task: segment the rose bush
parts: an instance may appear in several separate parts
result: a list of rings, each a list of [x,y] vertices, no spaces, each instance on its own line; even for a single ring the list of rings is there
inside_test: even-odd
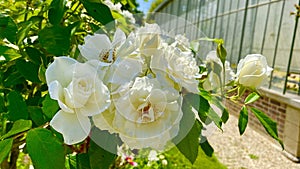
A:
[[[202,139],[199,144],[206,144],[206,137],[216,126],[221,128],[221,124],[226,122],[228,118],[228,113],[218,99],[203,91],[221,90],[221,94],[225,92],[224,85],[230,84],[236,87],[229,91],[244,89],[231,99],[235,101],[240,98],[246,87],[252,90],[258,88],[267,79],[270,69],[267,65],[265,57],[257,54],[249,55],[239,62],[236,76],[233,72],[228,61],[221,59],[219,48],[215,51],[209,52],[206,58],[206,64],[207,72],[201,73],[187,38],[182,35],[176,35],[172,42],[168,42],[162,37],[160,27],[156,24],[148,24],[138,29],[127,37],[123,31],[117,29],[112,40],[105,34],[88,35],[84,40],[84,44],[78,46],[85,63],[80,63],[73,59],[65,57],[56,58],[46,71],[46,78],[51,98],[57,100],[61,109],[53,118],[50,123],[52,127],[63,135],[65,144],[73,144],[83,141],[89,134],[92,139],[100,139],[93,136],[95,132],[90,132],[92,128],[91,123],[102,132],[106,131],[114,137],[116,133],[123,144],[130,149],[140,149],[149,148],[162,151],[176,144],[179,150],[188,157],[186,137],[193,137],[195,143],[199,141],[197,135],[190,136],[190,133],[201,132]],[[240,132],[244,133],[245,123],[239,123]],[[202,107],[206,105],[206,110],[202,111]],[[99,144],[106,150],[105,145]],[[187,118],[192,121],[185,122]],[[202,133],[201,128],[206,128]],[[58,72],[64,72],[61,76]],[[245,101],[245,106],[249,103]],[[77,134],[72,134],[78,130]],[[189,158],[192,162],[194,159]],[[198,104],[196,100],[200,100]]]

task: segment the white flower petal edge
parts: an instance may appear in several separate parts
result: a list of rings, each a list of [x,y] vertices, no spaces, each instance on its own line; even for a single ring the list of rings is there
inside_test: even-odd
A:
[[[74,110],[68,107],[63,101],[64,99],[63,88],[60,83],[56,80],[52,82],[48,85],[48,88],[49,94],[51,98],[58,101],[59,106],[64,112],[73,113],[74,113]]]
[[[56,113],[56,114],[50,122],[50,125],[57,131],[61,133],[62,133],[64,140],[65,143],[69,145],[75,144],[80,142],[84,140],[89,134],[91,128],[91,124],[89,118],[81,115],[79,114],[73,114],[67,113],[61,110]]]
[[[50,64],[46,71],[45,76],[46,74],[46,81],[48,85],[53,81],[55,80],[59,81],[62,86],[65,86],[69,84],[71,80],[73,75],[72,75],[74,67],[74,64],[78,62],[74,59],[68,57],[62,56],[64,57],[56,57],[54,58],[54,62]]]

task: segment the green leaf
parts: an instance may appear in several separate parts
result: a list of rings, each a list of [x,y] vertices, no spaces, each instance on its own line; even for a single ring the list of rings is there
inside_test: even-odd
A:
[[[229,117],[229,113],[226,107],[222,104],[222,100],[216,97],[212,97],[210,101],[209,100],[210,104],[212,104],[218,107],[222,112],[222,114],[221,119],[223,123],[226,123],[228,121]]]
[[[247,126],[248,120],[248,111],[246,106],[243,106],[241,109],[239,117],[238,124],[240,134],[241,136],[244,132]]]
[[[17,71],[14,72],[10,74],[9,75],[5,80],[4,82],[4,86],[7,87],[13,86],[17,84],[22,84],[25,80],[21,73],[20,73]]]
[[[44,59],[42,59],[44,56],[38,49],[30,47],[26,47],[25,50],[31,62],[35,63],[34,64],[40,65],[42,64],[42,60]]]
[[[196,121],[191,129],[187,135],[176,145],[179,151],[193,164],[195,161],[198,155],[199,139],[199,138],[201,131],[201,127],[200,122]]]
[[[41,128],[37,128],[37,129],[30,130],[27,135],[26,142],[26,147],[35,168],[42,169],[62,169],[64,168],[65,160],[65,154],[63,144],[60,142],[58,140],[49,130]]]
[[[5,38],[11,42],[11,43],[15,43],[16,41],[16,34],[18,30],[17,26],[11,17],[7,16],[1,16],[0,14],[0,39],[4,39]]]
[[[284,147],[283,142],[279,139],[277,129],[277,124],[265,114],[261,111],[255,108],[251,108],[251,110],[255,115],[260,122],[271,137],[272,137],[280,143],[283,149],[284,149]]]
[[[221,100],[216,99],[212,99],[211,103],[215,105],[221,110],[222,110],[222,114],[221,119],[223,123],[226,123],[228,121],[229,117],[229,113],[226,107],[223,105]]]
[[[194,125],[193,122],[194,124],[196,117],[195,119],[195,114],[193,110],[193,105],[192,103],[196,104],[200,102],[190,102],[196,100],[189,100],[191,99],[189,98],[194,96],[192,95],[189,97],[185,96],[183,99],[182,107],[183,116],[181,120],[180,121],[179,131],[176,137],[172,139],[172,142],[176,144],[180,142],[182,139],[186,137],[186,136]]]
[[[20,45],[26,37],[28,34],[32,25],[35,24],[31,21],[27,21],[27,22],[22,23],[22,27],[20,29],[17,34],[17,44]]]
[[[199,95],[206,99],[206,100],[211,101],[212,101],[212,97],[210,93],[207,91],[202,89],[202,91],[201,89]]]
[[[256,92],[252,92],[254,93],[249,94],[246,98],[244,102],[244,104],[249,104],[254,102],[260,98],[260,97]]]
[[[94,19],[98,21],[102,24],[104,25],[108,24],[112,24],[110,26],[114,27],[114,19],[112,15],[109,7],[101,3],[92,2],[81,0],[83,4],[89,15],[93,17]]]
[[[0,45],[0,56],[3,56],[4,57],[6,61],[11,61],[16,59],[20,57],[21,57],[21,56],[16,49],[6,46],[4,46]]]
[[[2,141],[0,141],[0,151],[1,149],[0,154],[0,164],[2,163],[4,159],[8,156],[11,150],[13,143],[13,139],[6,139]]]
[[[110,166],[114,161],[116,157],[116,154],[114,154],[108,151],[101,147],[96,143],[93,141],[99,141],[104,142],[106,146],[113,146],[115,150],[114,150],[116,153],[117,149],[117,145],[115,142],[113,137],[108,136],[109,133],[106,131],[104,131],[99,134],[105,137],[102,137],[104,138],[92,139],[91,138],[90,145],[88,152],[89,156],[90,164],[91,169],[100,169],[98,168],[104,169],[108,169]],[[112,138],[112,142],[111,140]]]
[[[122,143],[121,139],[115,134],[110,134],[108,131],[104,130],[104,131],[99,129],[95,127],[94,126],[91,130],[90,138],[98,145],[101,147],[103,147],[105,150],[114,154],[117,154],[117,146],[120,146]]]
[[[207,99],[206,99],[200,95],[189,93],[184,98],[185,105],[193,107],[198,113],[199,116],[202,122],[205,122],[207,119],[208,114],[210,109],[210,105]]]
[[[45,117],[43,116],[43,112],[41,108],[37,106],[29,106],[28,109],[29,115],[32,120],[36,126],[40,126],[46,123]]]
[[[203,151],[207,156],[212,157],[214,150],[210,144],[209,143],[206,137],[203,137],[200,139],[205,141],[201,141],[200,146]]]
[[[210,108],[208,113],[207,116],[210,120],[212,120],[217,127],[222,130],[221,126],[222,128],[222,120],[213,108]]]
[[[229,117],[229,113],[227,109],[227,108],[224,107],[221,118],[222,122],[225,123],[228,121]]]
[[[197,111],[200,118],[203,123],[207,123],[212,121],[216,124],[217,128],[218,126],[221,130],[222,120],[219,116],[211,106],[210,102],[205,98],[200,95],[188,93],[185,97],[185,101],[190,105]],[[210,100],[212,103],[213,104],[212,98],[210,98]],[[222,111],[224,110],[219,109]]]
[[[18,59],[16,62],[16,66],[18,71],[22,74],[24,78],[32,82],[39,83],[40,81],[38,77],[39,66],[29,61],[26,61],[22,59]]]
[[[12,91],[7,95],[8,107],[8,115],[10,120],[15,121],[19,120],[20,119],[28,119],[28,115],[27,106],[21,94],[16,91]]]
[[[64,0],[53,0],[50,5],[50,10],[49,8],[48,14],[49,22],[54,25],[57,25],[61,23],[59,22],[61,22],[65,12],[65,7],[66,1]]]
[[[9,132],[2,136],[1,139],[4,139],[20,133],[28,130],[31,129],[32,125],[32,122],[30,120],[26,120],[20,119],[22,120],[18,120],[14,122],[12,127]]]
[[[80,154],[72,155],[68,155],[66,168],[69,169],[89,169],[91,168],[90,165],[89,155],[86,153],[82,153]]]
[[[46,27],[39,32],[38,37],[40,43],[49,53],[57,56],[64,55],[68,54],[70,47],[70,31],[68,28],[60,26],[53,26],[51,27]]]
[[[45,97],[45,98],[42,103],[42,109],[47,118],[52,119],[55,114],[56,114],[59,109],[59,106],[56,100],[51,99],[49,94],[48,93]]]

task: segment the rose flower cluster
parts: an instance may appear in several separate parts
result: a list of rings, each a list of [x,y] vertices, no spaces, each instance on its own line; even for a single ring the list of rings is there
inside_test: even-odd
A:
[[[199,79],[201,75],[193,53],[190,49],[189,42],[180,35],[176,36],[170,44],[161,36],[162,32],[157,24],[147,24],[126,36],[120,29],[116,29],[112,42],[106,34],[86,35],[83,45],[78,45],[83,62],[64,56],[56,57],[46,70],[46,78],[50,97],[58,102],[60,109],[49,123],[54,129],[62,134],[65,143],[70,145],[82,142],[89,136],[92,126],[95,126],[101,130],[106,130],[112,133],[118,134],[122,141],[132,149],[139,149],[148,147],[158,150],[164,149],[169,141],[173,139],[178,134],[180,122],[183,116],[182,108],[183,92],[199,94]],[[250,85],[258,86],[267,76],[269,69],[266,65],[265,57],[256,56],[244,60],[238,67],[238,75],[232,75],[231,80],[236,80],[237,84]],[[211,89],[213,85],[208,83],[215,83],[213,75],[208,75],[206,85]],[[254,67],[264,67],[251,72],[248,68]],[[216,55],[214,52],[208,55]]]

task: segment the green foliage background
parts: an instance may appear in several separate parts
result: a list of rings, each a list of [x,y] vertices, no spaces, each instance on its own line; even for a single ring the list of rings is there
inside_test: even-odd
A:
[[[54,57],[66,55],[76,59],[79,54],[78,45],[83,43],[83,39],[87,34],[100,33],[105,33],[110,36],[118,26],[128,33],[134,28],[125,18],[116,11],[111,11],[101,0],[0,0],[0,101],[0,160],[1,168],[5,169],[8,168],[12,169],[22,166],[17,166],[18,157],[24,157],[24,154],[29,154],[35,168],[68,168],[72,168],[72,166],[65,165],[67,155],[74,152],[87,154],[87,143],[71,146],[67,146],[63,144],[62,136],[49,127],[49,122],[59,108],[56,101],[49,98],[45,77],[45,71],[48,65],[52,62]],[[136,0],[116,0],[112,2],[120,2],[123,9],[134,13],[138,12]],[[76,165],[80,166],[93,165],[94,161],[90,163],[89,156],[84,155],[79,157]],[[114,156],[109,154],[112,158],[105,164],[108,165],[114,160]],[[141,23],[142,15],[135,19]],[[92,145],[91,150],[100,148]]]

